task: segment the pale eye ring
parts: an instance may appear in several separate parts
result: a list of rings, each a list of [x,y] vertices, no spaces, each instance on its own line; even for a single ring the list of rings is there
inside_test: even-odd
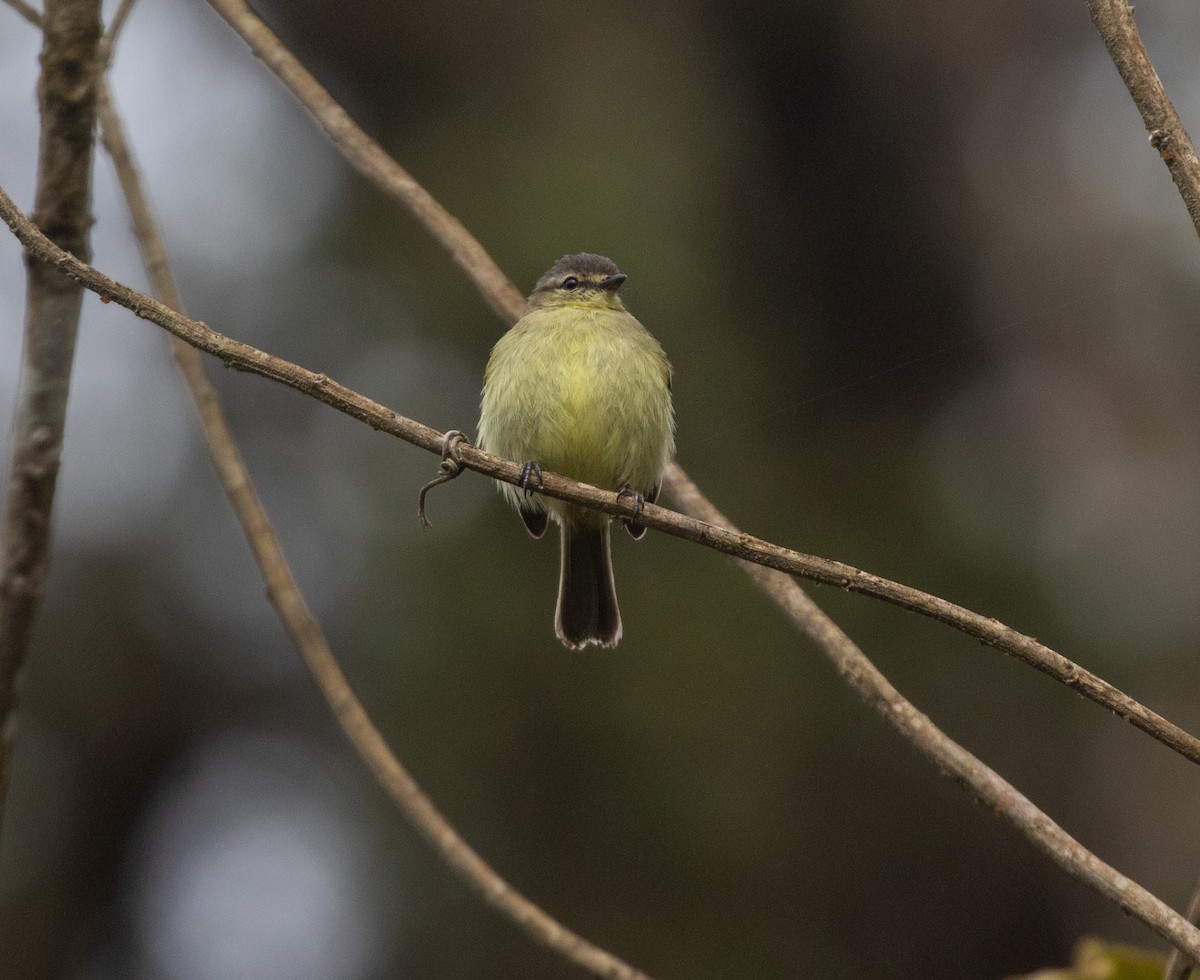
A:
[[[560,287],[567,290],[574,290],[579,285],[578,278],[571,276],[564,279]]]

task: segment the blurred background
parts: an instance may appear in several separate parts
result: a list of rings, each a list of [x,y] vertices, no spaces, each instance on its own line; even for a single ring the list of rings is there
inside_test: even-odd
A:
[[[744,530],[927,589],[1039,637],[1192,731],[1199,730],[1200,243],[1081,2],[569,3],[291,2],[258,8],[351,114],[473,231],[524,292],[565,251],[608,253],[630,277],[623,296],[673,359],[680,463]],[[614,545],[626,637],[616,652],[567,653],[552,636],[558,546],[531,540],[484,480],[470,475],[430,495],[431,531],[416,522],[416,494],[437,460],[278,386],[213,367],[237,436],[299,579],[352,682],[392,746],[468,840],[512,883],[579,932],[659,978],[996,978],[1064,962],[1085,933],[1159,947],[1158,937],[1073,881],[899,740],[723,557],[660,535]],[[24,685],[25,707],[0,860],[1,980],[351,980],[578,975],[489,911],[435,860],[348,750],[280,629],[215,479],[159,329],[86,297],[57,510],[55,561]],[[436,427],[474,429],[483,364],[504,328],[435,243],[337,157],[280,86],[200,0],[142,0],[120,43],[113,79],[190,314]],[[1027,668],[945,629],[867,599],[818,588],[814,595],[914,703],[1117,868],[1181,908],[1200,873],[1200,773],[1153,741]],[[0,184],[28,210],[36,167],[36,32],[0,5]],[[1189,0],[1159,0],[1136,11],[1149,51],[1186,124],[1200,131],[1200,19]],[[10,433],[25,286],[19,248],[0,235],[0,430]],[[109,162],[97,157],[95,264],[136,287],[145,285]]]

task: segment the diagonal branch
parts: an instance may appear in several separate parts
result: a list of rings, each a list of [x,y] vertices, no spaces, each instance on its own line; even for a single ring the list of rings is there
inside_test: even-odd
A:
[[[1111,711],[1195,763],[1200,763],[1200,741],[1098,676],[1037,641],[999,622],[937,597],[838,562],[801,553],[646,502],[638,518],[640,523],[732,556],[824,584],[874,597],[956,628],[1005,653],[1027,663]],[[442,453],[443,433],[397,413],[328,378],[215,332],[202,322],[191,319],[73,259],[44,239],[0,189],[0,215],[28,249],[42,260],[57,265],[102,296],[159,325],[192,346],[221,359],[228,366],[283,383],[361,421],[430,452]],[[615,516],[632,517],[632,504],[604,491],[546,471],[540,492],[602,510]],[[522,467],[465,444],[457,450],[463,465],[484,475],[517,485]],[[681,468],[672,463],[667,475],[667,487],[687,480]]]
[[[291,91],[351,163],[361,173],[405,207],[438,241],[444,244],[494,309],[510,325],[519,316],[523,299],[478,242],[365,133],[242,0],[208,0],[214,8]],[[950,625],[1001,651],[1032,666],[1096,702],[1199,764],[1200,740],[1170,723],[1106,682],[1029,637],[954,604],[839,563],[789,552],[792,558],[803,557],[803,565],[784,559],[776,567],[817,581],[878,598]],[[724,540],[725,551],[753,561],[760,560],[749,553],[737,555],[737,541]],[[685,473],[673,462],[668,473],[668,484]],[[770,558],[770,545],[756,553]],[[665,525],[667,533],[678,533]]]
[[[497,315],[511,324],[519,315],[525,300],[478,241],[402,167],[366,134],[242,0],[210,0],[212,6],[266,65],[285,84],[351,164],[369,180],[401,203],[449,253]]]
[[[1149,58],[1133,19],[1133,7],[1125,0],[1086,0],[1093,21],[1107,49],[1142,117],[1151,143],[1166,165],[1199,234],[1200,230],[1200,163],[1194,145]]]
[[[199,351],[174,335],[170,338],[172,353],[197,410],[215,468],[265,582],[267,596],[350,743],[413,826],[450,867],[482,899],[538,941],[594,975],[615,980],[650,980],[646,975],[565,927],[505,881],[457,832],[390,749],[342,673],[321,628],[300,591],[223,412],[217,392],[208,379]],[[101,82],[99,106],[102,140],[112,158],[146,268],[156,291],[172,309],[183,308],[159,232],[106,80]]]
[[[0,814],[6,799],[17,720],[20,675],[25,662],[48,571],[53,510],[82,294],[79,283],[42,262],[28,261],[24,339],[19,392],[14,417],[11,468],[0,533]],[[34,220],[59,247],[86,260],[90,256],[92,135],[95,122],[96,49],[100,36],[100,0],[52,0],[47,5],[38,91],[41,125]]]
[[[1008,782],[951,739],[897,691],[850,638],[806,595],[792,578],[758,564],[743,564],[745,572],[763,587],[792,623],[818,646],[849,686],[935,765],[1018,830],[1065,871],[1142,920],[1169,941],[1195,958],[1200,931],[1151,893],[1100,860],[1067,833]],[[708,521],[734,529],[722,513],[704,497],[697,486],[680,471],[670,486],[672,495]]]
[[[100,43],[100,55],[106,71],[114,56],[116,43],[131,13],[136,0],[120,0],[120,4],[112,16]]]
[[[756,568],[753,573],[755,578],[764,582],[764,587],[783,606],[802,629],[820,643],[850,683],[868,702],[873,704],[900,730],[908,737],[919,745],[944,768],[963,781],[981,798],[987,799],[986,792],[989,788],[988,781],[985,777],[991,775],[997,782],[990,786],[991,791],[999,792],[1005,801],[1004,790],[1010,791],[1017,796],[1016,802],[1025,804],[1015,808],[1020,813],[1007,813],[1003,807],[996,807],[1037,841],[1037,837],[1030,831],[1039,829],[1035,826],[1039,818],[1044,822],[1041,830],[1047,827],[1061,835],[1065,840],[1075,845],[1076,851],[1070,848],[1062,849],[1053,834],[1039,845],[1053,857],[1079,877],[1129,908],[1169,938],[1172,938],[1171,931],[1177,930],[1178,922],[1172,921],[1171,917],[1180,918],[1158,903],[1161,908],[1157,909],[1152,905],[1147,909],[1139,905],[1143,893],[1136,885],[1118,875],[1076,844],[1026,800],[997,776],[935,729],[925,716],[921,715],[909,704],[900,697],[857,649],[843,637],[845,644],[849,644],[849,651],[855,651],[862,662],[856,662],[853,657],[838,659],[835,654],[840,644],[836,635],[829,632],[837,628],[829,621],[822,622],[823,616],[794,583],[771,573],[760,573],[762,569]],[[375,144],[367,140],[350,149],[341,141],[349,137],[352,143],[355,135],[362,135],[345,114],[318,86],[315,87],[325,95],[328,105],[314,109],[312,104],[293,86],[293,88],[326,129],[333,140],[340,145],[360,170],[375,180],[384,184],[386,189],[396,196],[432,231],[439,240],[451,250],[455,258],[465,269],[496,311],[511,320],[515,308],[513,297],[519,302],[519,297],[480,247],[478,255],[485,261],[482,265],[474,261],[471,250],[464,247],[464,243],[477,245],[465,230],[439,206],[401,169],[393,163],[390,177],[386,170],[373,174],[370,167],[376,155],[386,158]],[[842,571],[810,575],[822,581],[829,581],[855,591],[862,591],[868,594],[876,594],[905,607],[913,597],[920,597],[924,595],[911,590],[912,596],[905,597],[900,592],[890,597],[875,591],[880,582],[892,586],[896,584],[878,580],[873,583],[866,580],[873,578],[846,566],[836,566]],[[547,491],[553,496],[569,497],[597,506],[611,513],[622,513],[622,507],[612,505],[611,495],[605,495],[593,488],[586,488],[558,478],[548,482]],[[236,347],[245,347],[230,341],[227,350],[229,354],[228,362],[235,366],[255,370],[269,377],[275,377],[303,390],[313,388],[311,392],[321,397],[318,390],[331,383],[321,375],[316,375],[296,369],[309,377],[289,379],[285,377],[278,377],[268,371],[273,365],[263,363],[253,366],[253,360],[240,364],[236,362],[244,351],[237,351]],[[1170,147],[1178,143],[1178,136],[1173,130],[1152,128],[1152,139],[1171,169],[1187,202],[1188,195],[1183,183],[1172,165],[1175,161],[1175,154]],[[269,58],[264,58],[273,69],[282,76],[287,67],[287,61],[290,57],[260,23],[240,4],[227,0],[211,0],[217,8],[227,7],[234,10],[241,9],[251,22],[258,25],[266,35],[268,42],[274,42],[275,46],[288,57],[272,62]],[[968,617],[975,616],[965,610],[955,611],[959,609],[949,604],[943,604],[946,608],[938,614],[931,610],[920,610],[926,614],[963,627],[960,623],[956,623],[960,612]],[[777,550],[784,554],[764,561],[764,555],[757,554],[754,559],[774,567],[789,567],[789,564],[797,559],[804,559],[808,556],[797,556],[793,553],[785,553],[784,549]],[[498,478],[512,480],[512,474],[503,472],[490,472],[488,466],[492,461],[476,459],[474,466],[470,460],[464,459],[466,463],[481,472],[486,472]],[[686,475],[675,466],[672,473],[672,479],[685,500],[690,497]],[[413,428],[413,441],[420,445],[425,445],[425,437],[433,431],[416,423],[410,423]],[[956,753],[959,761],[973,762],[982,768],[982,772],[975,771],[972,766],[962,771],[947,763],[954,760]],[[1038,667],[1070,684],[1069,676],[1079,677],[1077,673],[1062,674],[1061,664],[1052,669]],[[756,551],[756,545],[766,545],[742,535],[737,535],[738,545],[746,546],[752,552]],[[732,554],[738,553],[738,547],[727,541],[708,541],[713,545]],[[339,126],[330,127],[325,122],[331,110],[342,115]],[[1162,911],[1166,911],[1167,917],[1165,921],[1157,924],[1146,919],[1146,915]],[[707,502],[702,496],[691,500],[692,509],[702,511]],[[1185,145],[1190,154],[1190,159],[1194,164],[1195,154],[1191,150],[1190,142],[1180,126],[1178,132],[1182,134]],[[1194,936],[1185,933],[1186,942],[1182,945],[1194,954]],[[489,267],[498,275],[498,279],[484,274],[479,270],[485,266]],[[977,632],[968,631],[988,643],[987,630]],[[370,418],[344,407],[343,410],[370,422]],[[669,533],[679,533],[669,527],[663,527],[651,520],[645,520],[645,523],[653,523]],[[601,495],[601,500],[588,500],[588,492]],[[245,35],[245,24],[239,26],[232,18],[230,22]],[[935,738],[930,740],[931,731],[945,741],[943,745]],[[1150,128],[1151,118],[1144,109],[1143,114]],[[388,413],[393,421],[402,419],[393,413]],[[1026,638],[1022,638],[1037,648],[1042,646]],[[474,453],[485,457],[477,451],[467,449],[466,454]],[[895,696],[896,701],[889,701],[888,692]],[[710,528],[708,532],[720,532],[720,528]],[[1027,826],[1023,825],[1023,819],[1028,823],[1029,818],[1034,821]],[[255,351],[268,361],[270,356]],[[1166,106],[1173,116],[1174,112],[1167,101]],[[554,485],[555,481],[563,485],[556,490]],[[788,590],[794,593],[789,601],[787,594]],[[218,335],[212,335],[220,340],[228,340]],[[822,574],[830,574],[832,578],[824,578]],[[693,484],[689,489],[697,494]],[[769,584],[772,580],[781,584],[775,585]],[[1062,658],[1064,664],[1075,667]],[[1189,208],[1195,217],[1193,207],[1189,204]],[[1055,657],[1059,656],[1051,651],[1046,651]],[[1140,727],[1145,727],[1137,721],[1131,718]],[[1003,649],[1001,643],[992,643]],[[1185,740],[1191,737],[1181,733]],[[1022,656],[1013,650],[1008,650],[1016,655]],[[1120,713],[1120,708],[1110,705]],[[1178,124],[1178,118],[1174,115],[1174,121]],[[387,428],[387,425],[377,425],[381,428]],[[1095,697],[1103,703],[1103,697]],[[1158,717],[1149,712],[1152,719]],[[393,186],[387,187],[388,179]],[[147,315],[144,310],[138,315]],[[842,650],[844,655],[847,651],[844,646]],[[332,403],[329,398],[321,398]],[[1095,691],[1087,696],[1095,696]],[[506,287],[509,295],[505,297]],[[795,597],[803,599],[800,603]],[[263,56],[256,47],[256,52]],[[1131,19],[1128,26],[1132,28]],[[923,597],[930,600],[934,597]],[[152,315],[150,319],[158,319]],[[831,567],[837,563],[829,563]],[[1031,659],[1022,655],[1023,659]],[[863,666],[870,669],[864,671]],[[1130,897],[1135,900],[1131,904]],[[1096,23],[1101,26],[1098,18]],[[515,468],[508,464],[509,469]],[[895,587],[904,590],[902,586]],[[1156,75],[1153,80],[1157,83]],[[691,535],[679,534],[686,537]],[[1136,39],[1136,30],[1133,35]],[[1140,109],[1143,103],[1139,102]]]
[[[1017,828],[1075,877],[1120,905],[1191,956],[1200,959],[1200,931],[1150,893],[1094,856],[987,766],[948,738],[898,692],[796,585],[785,577],[756,572],[753,578],[823,650],[858,694],[946,773]],[[371,425],[430,451],[441,453],[442,433],[393,412],[329,379],[226,337],[109,278],[50,243],[20,213],[0,189],[0,215],[29,250],[103,295],[222,360],[228,365],[282,382]],[[637,518],[640,523],[756,563],[755,567],[810,574],[810,558],[738,532],[646,503]],[[608,492],[544,472],[542,492],[621,516],[633,517],[632,507]],[[520,466],[464,444],[458,454],[464,466],[491,477],[515,484],[520,480]],[[671,471],[675,492],[700,514],[720,517],[677,467]]]
[[[11,7],[20,15],[35,27],[41,29],[43,25],[43,19],[41,14],[31,5],[24,0],[5,0],[6,4]]]
[[[392,162],[353,123],[324,90],[241,0],[210,0],[211,4],[243,38],[251,48],[288,86],[349,159],[370,178],[372,169],[385,169]],[[1189,179],[1175,157],[1174,148],[1187,149],[1187,168],[1195,163],[1195,153],[1164,93],[1162,99],[1170,113],[1167,124],[1175,123],[1167,133],[1152,127],[1152,136],[1167,162],[1196,222],[1200,217],[1196,205],[1194,172]],[[1011,652],[1018,657],[1036,653],[1041,662],[1035,665],[1091,697],[1108,697],[1116,690],[1103,690],[1100,679],[1063,671],[1069,663],[1028,638],[1023,638]],[[444,229],[435,226],[424,212],[401,195],[395,195],[430,232],[447,246],[460,264],[463,246],[477,244],[465,230],[448,244],[443,236]],[[467,271],[493,307],[503,314],[507,306],[514,310],[505,318],[510,322],[515,314],[514,291],[502,280],[500,292],[493,296],[485,287],[492,277],[476,275],[468,266]],[[1114,705],[1114,710],[1140,727],[1153,723],[1152,719],[1132,716]],[[758,577],[761,587],[779,602],[783,597],[776,587]],[[669,475],[677,484],[686,479],[686,474],[673,462]],[[942,612],[958,619],[958,610],[945,603]],[[983,622],[980,638],[990,643],[982,634],[990,633],[990,626]],[[1095,8],[1114,0],[1088,0]],[[1180,731],[1182,742],[1196,741]],[[1146,117],[1148,125],[1157,118],[1158,112]],[[365,148],[370,154],[365,167],[362,157]],[[484,267],[491,271],[494,267],[489,259]],[[1115,0],[1124,9],[1124,0]],[[336,112],[326,111],[331,104]]]
[[[1168,958],[1164,969],[1163,980],[1186,980],[1191,975],[1195,964],[1177,948],[1173,948]],[[1200,925],[1200,884],[1194,891],[1187,908],[1186,917],[1193,925]]]

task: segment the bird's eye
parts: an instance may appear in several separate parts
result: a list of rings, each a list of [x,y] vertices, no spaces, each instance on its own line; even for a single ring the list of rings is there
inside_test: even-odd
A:
[[[574,290],[579,285],[577,277],[570,276],[563,280],[561,287],[566,290]]]

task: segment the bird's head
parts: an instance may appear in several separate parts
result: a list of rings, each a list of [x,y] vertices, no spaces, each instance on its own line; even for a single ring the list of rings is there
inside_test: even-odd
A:
[[[610,259],[593,253],[578,253],[560,258],[539,280],[528,302],[529,309],[563,306],[572,306],[624,310],[624,306],[617,292],[627,277]]]

